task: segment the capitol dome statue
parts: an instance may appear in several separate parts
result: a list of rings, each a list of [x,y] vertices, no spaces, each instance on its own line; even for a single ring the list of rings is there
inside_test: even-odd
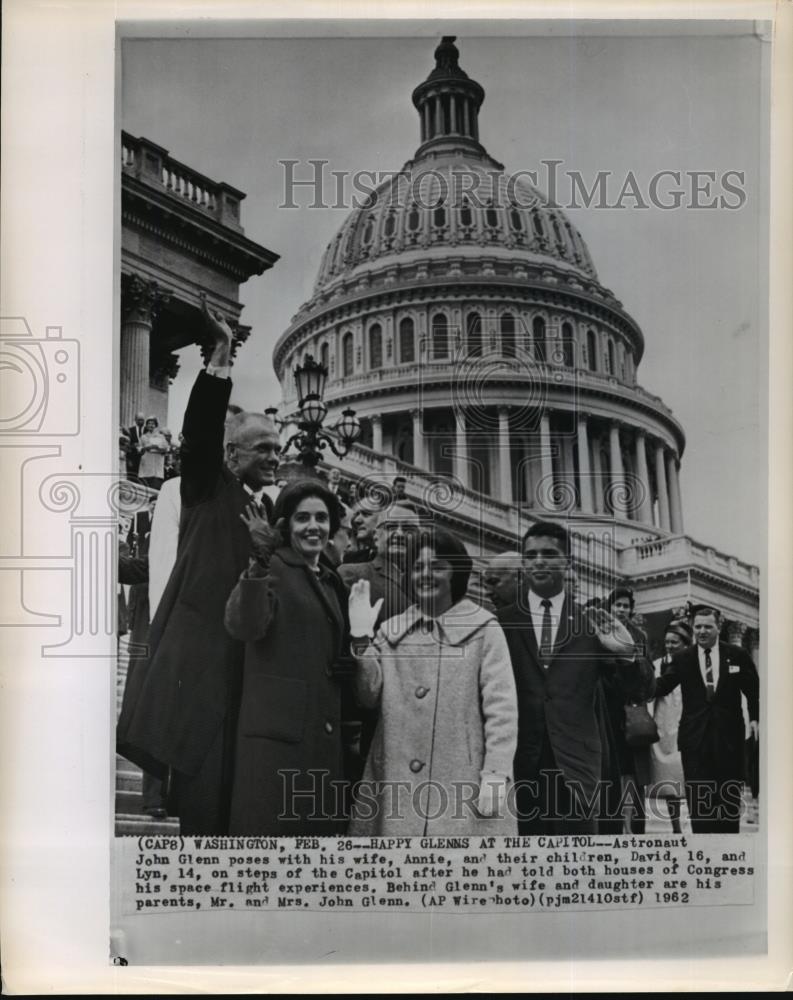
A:
[[[309,354],[327,367],[328,426],[351,406],[362,422],[363,437],[341,464],[350,479],[387,484],[396,475],[407,477],[409,496],[427,499],[464,538],[475,556],[512,547],[534,519],[560,517],[571,527],[582,598],[600,592],[617,576],[650,591],[680,538],[682,546],[665,578],[677,583],[657,590],[658,611],[694,597],[708,599],[691,581],[692,541],[685,538],[678,471],[686,442],[683,429],[663,401],[636,381],[645,345],[641,329],[612,292],[600,283],[588,247],[570,219],[529,181],[527,171],[511,175],[480,143],[478,121],[485,91],[460,68],[454,37],[444,37],[435,52],[436,66],[412,94],[420,126],[420,145],[399,173],[386,179],[349,215],[323,253],[313,292],[276,343],[272,360],[283,391],[283,414],[294,421],[298,406],[293,371]],[[747,625],[756,623],[757,570],[741,568],[743,590],[731,608]]]

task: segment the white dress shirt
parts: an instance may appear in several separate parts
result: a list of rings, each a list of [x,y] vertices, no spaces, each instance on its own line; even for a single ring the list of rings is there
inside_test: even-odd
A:
[[[710,649],[711,659],[711,666],[714,692],[718,685],[720,665],[718,642]],[[706,688],[707,688],[705,657],[705,651],[702,647],[698,646],[698,658],[701,675]]]
[[[529,589],[528,598],[530,611],[538,649],[541,649],[542,623],[545,610],[541,603],[545,599]],[[551,643],[555,644],[565,598],[565,593],[563,589],[557,594],[549,598],[551,605],[550,609],[551,627]]]
[[[150,620],[153,618],[175,563],[177,551],[181,510],[180,485],[180,477],[173,477],[163,483],[156,500],[151,523],[149,547],[149,598]]]

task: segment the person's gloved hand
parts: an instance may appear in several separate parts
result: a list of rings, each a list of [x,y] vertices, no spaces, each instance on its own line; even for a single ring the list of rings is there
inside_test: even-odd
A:
[[[240,518],[248,530],[251,540],[252,551],[256,558],[262,566],[268,566],[273,553],[279,547],[284,544],[283,529],[283,518],[274,526],[270,525],[255,503],[250,503],[246,509],[240,514]]]
[[[349,597],[348,609],[350,624],[350,633],[353,638],[372,637],[374,633],[374,626],[383,603],[383,598],[378,599],[372,607],[370,600],[370,583],[366,580],[359,580],[352,584]]]
[[[492,818],[503,816],[506,800],[508,780],[506,776],[493,773],[484,773],[481,780],[477,808],[481,816]]]

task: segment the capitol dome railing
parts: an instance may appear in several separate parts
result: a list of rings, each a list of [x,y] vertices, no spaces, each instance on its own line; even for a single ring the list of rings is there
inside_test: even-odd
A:
[[[487,373],[487,383],[495,384],[523,379],[551,385],[555,388],[583,388],[601,392],[605,391],[619,399],[634,402],[638,400],[654,409],[679,427],[672,411],[659,396],[652,394],[639,385],[627,385],[614,376],[597,373],[581,368],[573,368],[532,362],[528,365],[516,359],[488,355],[483,358],[482,371]],[[422,379],[458,381],[467,377],[476,377],[478,365],[462,358],[430,360],[425,362],[391,366],[346,376],[329,381],[325,398],[328,403],[355,390],[404,385],[415,387]],[[495,362],[504,362],[505,370],[491,370],[490,365]]]

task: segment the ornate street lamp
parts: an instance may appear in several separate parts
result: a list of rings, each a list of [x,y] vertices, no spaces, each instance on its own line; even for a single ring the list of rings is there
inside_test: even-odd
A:
[[[323,450],[329,446],[337,457],[342,458],[348,453],[353,444],[360,439],[362,430],[360,422],[352,409],[345,409],[333,429],[333,435],[322,427],[327,413],[327,406],[323,400],[324,391],[328,373],[326,366],[315,361],[309,354],[303,364],[294,369],[294,376],[297,389],[300,415],[297,432],[289,438],[284,447],[284,453],[294,446],[299,453],[301,463],[308,469],[314,469],[321,459]],[[277,408],[271,407],[264,411],[283,427],[287,422],[276,418]]]

